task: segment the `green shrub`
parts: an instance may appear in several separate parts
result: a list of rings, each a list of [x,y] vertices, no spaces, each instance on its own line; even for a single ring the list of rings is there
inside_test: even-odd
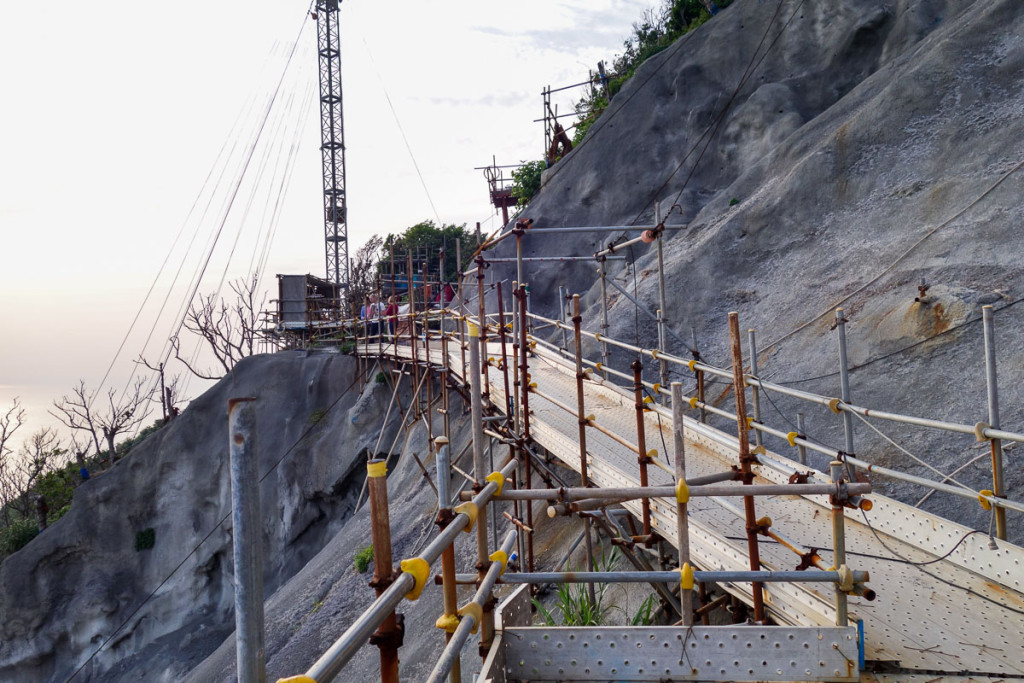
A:
[[[155,544],[155,530],[152,528],[147,528],[136,533],[134,545],[134,549],[137,551],[149,550],[153,548]]]
[[[541,176],[546,167],[546,160],[528,161],[512,172],[513,183],[511,189],[512,194],[518,199],[518,206],[522,207],[528,204],[534,195],[541,189]]]
[[[39,533],[36,522],[28,519],[22,519],[13,523],[9,526],[0,531],[0,554],[7,555],[11,554],[21,549]]]
[[[365,547],[354,555],[354,565],[359,573],[365,573],[368,569],[373,558],[373,547],[371,545]]]
[[[376,383],[381,384],[385,384],[387,380],[387,375],[382,371],[378,372],[375,378]]]
[[[314,425],[321,421],[327,414],[327,410],[321,408],[313,411],[310,415],[307,421],[309,425]]]

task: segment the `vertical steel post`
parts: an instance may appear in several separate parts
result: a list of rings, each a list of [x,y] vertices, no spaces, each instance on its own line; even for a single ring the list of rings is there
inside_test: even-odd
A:
[[[606,266],[606,260],[602,257],[599,261],[600,266],[599,269],[601,288],[602,304],[602,319],[601,332],[602,336],[607,335],[609,327],[607,299]],[[601,340],[601,361],[603,366],[607,366],[609,362],[609,355],[607,343]],[[607,381],[608,373],[605,369],[602,374]]]
[[[684,404],[682,396],[682,384],[674,381],[671,385],[671,400],[673,427],[673,440],[675,476],[677,486],[686,480],[685,457],[684,422]],[[677,516],[677,541],[680,569],[690,562],[690,556],[687,502],[677,502],[676,510]],[[681,606],[682,626],[693,626],[693,590],[683,590],[681,594]]]
[[[640,487],[648,487],[648,472],[647,468],[650,461],[646,448],[646,441],[644,415],[645,406],[643,393],[642,372],[643,365],[638,358],[630,365],[633,372],[638,452],[638,463],[640,467]],[[645,497],[642,501],[643,533],[646,537],[651,534],[650,505],[650,499]],[[650,542],[649,538],[645,541]]]
[[[522,439],[524,444],[531,440],[530,427],[529,399],[530,381],[528,362],[529,350],[527,336],[527,327],[525,323],[527,316],[527,305],[526,288],[524,284],[520,283],[518,292],[520,313],[520,376],[522,384]],[[533,571],[534,565],[534,550],[533,533],[527,535],[526,543],[527,547],[527,563],[528,571]],[[532,486],[532,459],[524,452],[525,474],[525,487],[529,490]],[[533,520],[533,506],[532,501],[527,501],[526,508],[526,525],[532,529],[534,525]]]
[[[799,435],[802,438],[806,438],[805,419],[804,413],[801,412],[797,414],[797,420],[796,424]],[[807,447],[801,444],[798,447],[798,457],[800,464],[807,466]]]
[[[695,370],[696,391],[699,404],[700,402],[699,413],[699,421],[705,424],[707,412],[704,406],[705,398],[705,375],[703,370],[699,369]],[[698,350],[695,328],[691,326],[691,354],[694,360],[700,361],[700,354]]]
[[[838,332],[840,363],[841,399],[844,403],[849,404],[851,400],[850,391],[847,347],[845,327],[847,321],[844,316],[842,308],[837,308],[836,313],[836,325]],[[843,410],[843,419],[845,443],[844,452],[848,455],[854,455],[854,444],[853,421],[851,413]],[[846,465],[847,477],[850,481],[854,480],[852,465]]]
[[[485,299],[484,272],[486,262],[481,253],[477,257],[478,302],[479,316],[479,340],[482,364],[475,366],[475,372],[483,374],[482,385],[482,396],[485,403],[489,402],[489,377],[487,361],[487,325]]]
[[[732,357],[733,383],[736,405],[737,423],[739,447],[739,457],[744,485],[749,485],[753,483],[752,461],[756,459],[750,455],[749,428],[746,415],[745,384],[743,369],[741,339],[737,312],[728,313]],[[748,545],[749,563],[751,570],[760,571],[760,565],[757,522],[753,496],[744,496],[745,519]],[[752,582],[752,592],[755,620],[760,623],[765,623],[762,582]]]
[[[370,584],[375,590],[377,597],[381,596],[394,581],[392,559],[390,525],[386,473],[386,460],[376,459],[367,463],[367,477],[371,522],[371,532],[374,562],[374,573]],[[393,610],[378,629],[370,638],[370,642],[378,647],[380,660],[382,683],[399,683],[399,670],[398,650],[401,640],[401,632],[397,615]]]
[[[567,316],[566,307],[567,289],[563,286],[559,286],[559,298],[560,322],[564,324]],[[560,327],[562,342],[562,348],[568,350],[567,333],[564,327]]]
[[[427,433],[428,442],[433,440],[433,398],[432,375],[430,351],[430,317],[429,315],[430,305],[425,296],[423,316],[424,348],[424,364],[426,399]],[[428,274],[427,266],[424,264],[422,271],[424,282],[425,284]]]
[[[485,476],[487,475],[484,451],[485,436],[483,432],[483,413],[480,369],[481,363],[479,327],[468,322],[469,350],[469,366],[471,417],[473,439],[474,491],[482,490]],[[477,514],[478,566],[484,566],[488,558],[487,523],[485,514]],[[484,578],[481,570],[480,579]]]
[[[576,371],[578,431],[578,440],[580,449],[581,487],[588,487],[588,472],[586,428],[588,422],[585,410],[585,403],[583,383],[585,376],[583,371],[581,326],[582,318],[580,311],[580,298],[578,294],[573,294],[572,301],[572,307],[574,331],[574,344]],[[586,541],[586,549],[592,571],[596,571],[596,560],[594,556],[590,530],[590,517],[584,517],[584,534]],[[591,582],[588,586],[588,595],[592,605],[596,605],[596,598],[594,586]]]
[[[513,422],[514,432],[518,437],[522,420],[520,397],[521,380],[519,369],[519,360],[521,351],[519,334],[518,330],[521,323],[519,319],[519,309],[516,305],[516,296],[519,286],[518,281],[513,281],[512,288],[511,310],[513,321],[513,333],[512,337],[513,347],[513,360],[512,364],[513,372],[513,408],[514,418]]]
[[[758,361],[757,355],[756,336],[754,329],[748,329],[748,337],[750,352],[750,361],[751,375],[755,377],[759,377]],[[753,413],[754,419],[758,424],[762,424],[759,394],[759,388],[755,386],[751,386],[751,392]],[[763,447],[762,434],[760,430],[754,430],[755,447]]]
[[[514,414],[512,396],[510,394],[510,389],[508,367],[509,362],[507,352],[505,320],[503,297],[502,288],[502,284],[500,281],[496,283],[496,290],[498,313],[498,322],[499,338],[501,349],[505,402],[504,410],[506,414],[506,423],[509,430],[513,431],[513,426]]]
[[[989,425],[995,429],[999,429],[1000,425],[996,360],[995,336],[993,315],[994,309],[990,304],[982,307],[984,335],[988,412]],[[990,439],[994,497],[1005,498],[1004,472],[1001,439]],[[994,507],[996,530],[996,537],[1006,540],[1006,510],[1001,507]]]
[[[419,389],[419,366],[417,360],[417,351],[415,321],[415,311],[414,278],[411,252],[407,252],[407,279],[409,310],[408,318],[410,327],[410,345],[412,358],[413,384],[415,395],[411,397],[413,404],[413,414],[415,419],[419,418],[420,412]]]
[[[845,537],[845,517],[843,505],[835,495],[830,496],[832,513],[834,552],[833,566],[837,569],[846,564]],[[848,625],[847,595],[840,589],[839,584],[835,584],[835,602],[837,614],[836,621],[837,626],[843,627]],[[833,460],[830,464],[830,475],[833,482],[838,483],[843,480],[843,462]]]
[[[435,439],[437,479],[439,506],[437,521],[438,527],[442,530],[448,526],[454,516],[451,506],[450,482],[451,478],[449,441],[446,436]],[[442,553],[442,585],[444,618],[453,624],[457,622],[457,595],[455,553],[454,544],[449,544]],[[450,683],[461,683],[461,672],[459,659],[455,659],[450,677]],[[446,644],[451,641],[453,630],[446,630]]]
[[[657,313],[658,322],[659,350],[667,351],[666,327],[668,322],[665,316],[667,309],[667,302],[665,282],[665,274],[663,248],[663,240],[664,230],[662,229],[661,210],[660,204],[655,202],[655,222],[657,233],[657,254],[659,298],[659,309]],[[659,358],[659,373],[661,386],[668,386],[668,374],[667,361]],[[664,405],[664,397],[662,397],[662,405]]]
[[[235,579],[236,660],[239,680],[260,683],[266,682],[263,598],[263,570],[261,520],[259,494],[258,454],[255,427],[254,397],[232,399],[228,400],[229,422],[229,445],[232,492],[233,552]]]

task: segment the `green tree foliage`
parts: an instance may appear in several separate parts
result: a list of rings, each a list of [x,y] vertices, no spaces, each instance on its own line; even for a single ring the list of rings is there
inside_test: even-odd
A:
[[[512,171],[513,184],[511,190],[513,195],[517,198],[519,207],[524,207],[541,188],[541,176],[546,167],[546,163],[543,159],[524,163],[518,168]]]
[[[711,18],[710,7],[716,7],[720,10],[730,5],[733,0],[718,0],[714,3],[709,0],[665,0],[660,7],[646,10],[640,20],[633,24],[631,35],[623,42],[624,51],[612,61],[612,73],[608,86],[608,94],[613,98],[623,85],[643,62],[665,49],[681,36],[697,28]],[[578,144],[608,105],[609,101],[602,86],[595,82],[581,100],[576,103],[575,109],[580,118],[575,128],[573,144]]]
[[[439,270],[440,251],[443,247],[446,251],[444,280],[448,282],[456,282],[459,266],[456,262],[456,243],[461,242],[462,267],[468,263],[476,247],[475,235],[466,229],[465,225],[446,224],[439,227],[431,220],[426,220],[407,228],[403,233],[388,235],[383,241],[382,256],[386,258],[392,247],[396,254],[424,252],[428,260],[428,270],[435,273]]]

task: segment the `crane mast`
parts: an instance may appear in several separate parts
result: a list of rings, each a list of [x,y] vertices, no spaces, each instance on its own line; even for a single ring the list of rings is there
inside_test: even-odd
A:
[[[326,279],[339,287],[341,295],[347,298],[349,283],[349,254],[347,234],[347,207],[345,187],[345,155],[339,26],[338,15],[340,0],[315,0],[315,11],[318,39],[322,165],[324,206]]]

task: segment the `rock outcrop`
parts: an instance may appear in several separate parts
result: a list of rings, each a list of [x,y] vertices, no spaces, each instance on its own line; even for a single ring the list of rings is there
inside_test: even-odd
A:
[[[77,488],[70,512],[0,566],[0,680],[35,681],[65,680],[81,666],[75,680],[176,680],[218,646],[234,630],[229,467],[227,441],[227,398],[257,396],[259,472],[266,474],[261,485],[266,593],[272,594],[333,539],[352,510],[362,479],[366,450],[374,448],[390,395],[389,386],[372,381],[361,388],[353,358],[327,353],[289,352],[244,359],[217,385],[191,403],[180,417],[158,431],[110,470]],[[136,534],[152,528],[152,549],[135,550]],[[385,426],[387,444],[398,427],[394,418]]]

